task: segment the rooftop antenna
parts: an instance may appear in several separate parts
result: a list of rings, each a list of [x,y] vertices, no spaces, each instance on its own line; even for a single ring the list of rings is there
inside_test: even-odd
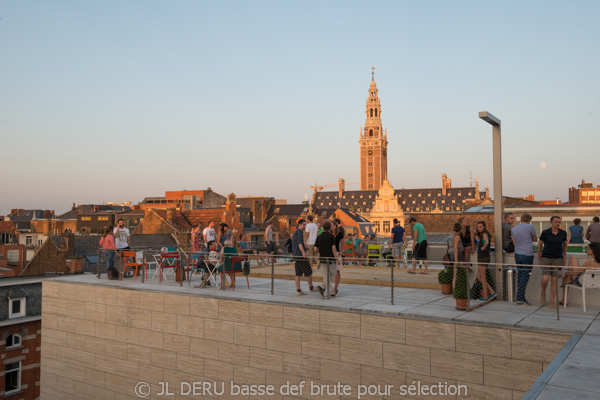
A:
[[[372,81],[374,81],[374,71],[375,67],[373,65],[372,67]]]

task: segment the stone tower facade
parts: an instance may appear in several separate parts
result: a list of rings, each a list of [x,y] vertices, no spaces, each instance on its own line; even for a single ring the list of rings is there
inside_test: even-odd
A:
[[[387,132],[383,130],[381,119],[381,107],[373,71],[366,106],[366,120],[364,128],[361,128],[359,144],[360,144],[361,190],[378,190],[387,176]]]

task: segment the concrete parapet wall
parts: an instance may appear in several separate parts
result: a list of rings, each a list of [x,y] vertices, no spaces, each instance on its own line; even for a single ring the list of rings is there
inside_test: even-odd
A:
[[[47,281],[43,284],[42,323],[41,398],[66,400],[99,398],[116,399],[138,399],[134,388],[141,382],[149,383],[150,399],[187,398],[180,394],[181,383],[206,382],[225,382],[228,391],[232,380],[239,385],[274,385],[274,396],[208,396],[187,396],[204,399],[221,398],[243,399],[324,398],[310,395],[310,384],[327,385],[331,388],[339,382],[352,388],[352,395],[331,398],[357,398],[358,385],[393,385],[389,399],[400,398],[399,386],[419,382],[423,385],[467,385],[468,395],[459,398],[520,399],[569,339],[570,335],[535,331],[404,318],[379,314],[325,310],[317,308],[220,299],[191,295]],[[280,393],[280,387],[288,382],[298,385],[305,381],[303,396],[285,396]],[[170,397],[158,395],[164,388],[159,382],[169,382],[169,389],[176,395]],[[384,398],[376,395],[361,398]]]

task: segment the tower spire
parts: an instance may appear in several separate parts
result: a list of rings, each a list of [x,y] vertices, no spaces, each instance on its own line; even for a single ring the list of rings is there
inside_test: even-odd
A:
[[[374,81],[374,72],[375,68],[376,67],[372,66],[372,81]]]

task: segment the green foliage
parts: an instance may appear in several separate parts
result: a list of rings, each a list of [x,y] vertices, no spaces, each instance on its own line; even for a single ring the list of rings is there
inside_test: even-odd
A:
[[[447,267],[445,268],[439,272],[438,277],[438,282],[441,284],[450,284],[452,283],[453,275],[453,271],[452,267],[449,268]]]
[[[455,285],[453,292],[454,298],[459,299],[468,299],[467,292],[468,285],[467,274],[467,267],[458,267],[457,270]]]

